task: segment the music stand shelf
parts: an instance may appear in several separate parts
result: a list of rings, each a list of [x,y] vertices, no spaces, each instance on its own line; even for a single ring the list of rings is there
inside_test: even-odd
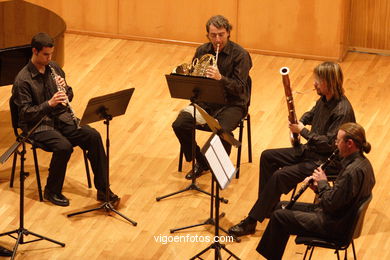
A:
[[[190,100],[192,106],[194,106],[193,124],[192,135],[192,171],[194,171],[195,165],[195,160],[196,140],[195,136],[196,122],[196,113],[195,104],[199,102],[206,102],[220,104],[226,104],[225,92],[223,86],[220,81],[203,77],[188,76],[177,74],[168,74],[170,75],[165,75],[170,93],[171,97],[174,98]],[[195,174],[189,186],[181,190],[162,196],[157,197],[155,201],[159,201],[165,198],[191,190],[195,190],[210,196],[215,196],[201,189],[196,183]],[[220,198],[223,203],[228,203],[228,199]]]

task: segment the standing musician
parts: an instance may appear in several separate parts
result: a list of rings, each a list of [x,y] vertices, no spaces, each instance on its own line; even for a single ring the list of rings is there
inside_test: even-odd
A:
[[[319,204],[300,203],[296,203],[291,210],[285,209],[278,209],[274,211],[258,246],[257,251],[266,258],[274,260],[282,258],[290,234],[308,236],[318,236],[333,239],[339,239],[344,236],[351,221],[362,202],[370,196],[375,183],[375,179],[372,166],[368,159],[362,153],[369,153],[372,147],[366,140],[365,132],[362,126],[356,123],[346,123],[341,126],[337,134],[337,138],[335,142],[339,151],[339,155],[343,158],[341,162],[342,168],[332,188],[328,183],[327,177],[323,170],[319,167],[315,169],[313,175],[306,178],[305,183],[311,179],[315,181],[310,187],[318,193],[319,200]]]
[[[203,103],[198,104],[212,116],[217,119],[224,130],[231,133],[239,124],[240,120],[246,115],[250,96],[251,81],[248,73],[252,66],[251,58],[248,52],[239,45],[229,40],[232,26],[226,18],[220,15],[210,17],[206,24],[207,36],[210,42],[202,45],[197,48],[194,58],[199,58],[206,54],[216,55],[217,59],[217,66],[208,66],[205,76],[222,82],[224,87],[227,103],[226,105]],[[180,143],[187,162],[192,161],[192,140],[193,118],[193,113],[182,110],[172,125],[174,131]],[[200,151],[199,146],[196,146],[196,163],[194,168],[194,172],[190,171],[186,176],[187,179],[198,178],[204,171],[208,170],[206,160]],[[229,155],[231,150],[231,145],[223,140],[222,141],[225,148]],[[207,129],[205,122],[201,122],[203,128]]]
[[[75,122],[75,117],[64,104],[73,98],[72,88],[66,84],[64,71],[51,59],[54,49],[54,41],[47,33],[39,33],[32,38],[31,46],[32,50],[32,57],[28,64],[19,72],[15,80],[12,91],[14,102],[18,106],[19,126],[26,133],[45,116],[42,122],[31,136],[31,139],[41,143],[53,152],[50,164],[47,182],[44,192],[44,198],[54,204],[61,206],[69,206],[69,201],[62,193],[67,164],[73,151],[73,146],[78,146],[87,151],[87,156],[90,161],[94,175],[94,183],[97,190],[97,200],[105,201],[107,160],[100,134],[94,129],[87,125],[79,127]],[[110,191],[110,201],[115,201],[120,198]],[[56,72],[57,76],[51,72],[51,67]],[[65,89],[66,93],[58,89]]]
[[[302,144],[295,147],[287,148],[269,149],[262,152],[260,159],[260,171],[258,199],[250,211],[248,216],[238,224],[231,227],[228,232],[237,236],[241,236],[255,233],[257,221],[262,222],[265,218],[270,216],[275,207],[279,201],[282,193],[286,194],[307,177],[312,174],[313,169],[319,166],[331,154],[334,149],[334,142],[338,129],[343,123],[350,122],[355,122],[355,118],[353,109],[350,103],[344,94],[343,83],[343,74],[341,68],[337,63],[329,62],[325,62],[314,68],[314,86],[317,92],[320,97],[313,108],[309,111],[305,113],[297,124],[288,124],[292,133],[297,133],[307,140],[306,144]],[[311,130],[307,129],[304,125],[311,125]]]

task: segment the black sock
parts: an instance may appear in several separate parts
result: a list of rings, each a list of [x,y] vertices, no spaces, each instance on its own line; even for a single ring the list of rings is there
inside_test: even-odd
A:
[[[200,153],[202,152],[198,151],[200,152],[197,151],[196,157],[196,161],[202,168],[206,170],[209,169],[208,164],[204,155]]]
[[[257,220],[250,216],[248,216],[245,220],[245,222],[250,223],[248,224],[253,224],[257,222]]]

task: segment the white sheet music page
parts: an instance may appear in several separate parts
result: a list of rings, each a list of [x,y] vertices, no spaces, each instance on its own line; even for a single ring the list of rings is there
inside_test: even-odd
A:
[[[235,168],[228,155],[219,137],[216,134],[210,142],[210,148],[206,151],[205,155],[214,174],[216,178],[222,189],[224,189],[230,181],[233,176],[235,172]]]

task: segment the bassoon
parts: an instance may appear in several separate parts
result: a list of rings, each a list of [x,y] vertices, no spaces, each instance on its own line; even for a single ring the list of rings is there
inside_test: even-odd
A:
[[[282,67],[280,70],[281,76],[282,74],[282,79],[284,87],[287,104],[288,110],[288,119],[291,124],[297,124],[298,122],[296,115],[295,110],[292,92],[291,90],[289,76],[289,68],[287,67]],[[290,139],[291,143],[294,147],[299,145],[300,143],[300,137],[298,133],[291,133],[290,131]]]

